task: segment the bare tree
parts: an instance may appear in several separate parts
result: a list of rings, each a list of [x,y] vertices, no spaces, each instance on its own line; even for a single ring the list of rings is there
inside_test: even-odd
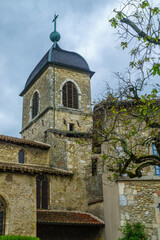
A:
[[[151,153],[151,146],[154,141],[160,156],[160,101],[158,93],[159,87],[159,83],[148,93],[144,94],[147,85],[149,81],[150,76],[156,76],[160,75],[160,19],[159,17],[160,11],[159,7],[152,7],[149,1],[134,0],[130,0],[119,10],[114,9],[114,16],[110,21],[113,27],[117,29],[116,31],[120,39],[122,48],[126,49],[131,45],[131,52],[130,50],[131,59],[128,70],[125,74],[115,73],[115,77],[119,79],[119,85],[117,89],[111,89],[108,84],[107,91],[107,95],[106,99],[97,104],[94,109],[94,137],[98,144],[102,144],[106,147],[106,151],[102,154],[102,158],[105,160],[108,171],[112,172],[114,177],[122,176],[125,174],[132,178],[142,176],[142,172],[146,166],[156,165],[160,166],[160,157]]]

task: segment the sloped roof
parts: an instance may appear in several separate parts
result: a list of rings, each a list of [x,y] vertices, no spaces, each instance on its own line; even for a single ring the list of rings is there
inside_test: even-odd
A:
[[[8,136],[4,135],[0,135],[0,141],[10,142],[11,143],[21,145],[27,145],[33,147],[44,149],[46,149],[46,150],[50,148],[50,146],[51,145],[47,144],[41,142],[30,140],[19,138]]]
[[[94,73],[89,68],[88,64],[84,58],[80,55],[74,52],[67,51],[60,48],[57,43],[56,48],[55,48],[52,46],[50,50],[47,52],[34,69],[28,78],[23,91],[20,94],[20,96],[24,96],[23,95],[30,87],[34,82],[37,76],[47,65],[48,64],[53,64],[61,66],[63,66],[80,70],[87,72],[92,76]]]
[[[104,225],[104,222],[96,217],[88,213],[80,212],[69,211],[69,212],[56,211],[48,210],[38,210],[37,213],[37,221],[38,223],[51,224],[67,224],[86,225]]]
[[[45,166],[31,165],[23,164],[19,163],[19,164],[4,162],[0,162],[0,172],[5,172],[7,171],[12,172],[16,172],[30,174],[40,174],[44,173],[56,175],[71,176],[74,174],[70,171],[60,169],[56,168],[49,167]]]

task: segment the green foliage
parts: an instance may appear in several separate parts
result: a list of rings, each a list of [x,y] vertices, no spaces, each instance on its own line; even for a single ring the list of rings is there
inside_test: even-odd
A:
[[[153,76],[157,75],[155,74],[160,75],[160,65],[159,64],[155,64],[151,70],[149,71],[152,71]]]
[[[121,42],[121,47],[122,45],[123,50],[128,47],[128,43],[126,42]]]
[[[141,7],[143,9],[150,6],[150,5],[148,1],[143,1],[142,4],[141,3],[139,7]]]
[[[145,226],[143,225],[139,222],[132,224],[131,224],[127,222],[126,222],[125,226],[121,227],[121,229],[120,230],[122,234],[122,238],[119,238],[119,240],[148,240],[148,238],[145,232]]]
[[[117,27],[118,21],[117,22],[116,18],[113,18],[108,21],[112,23],[111,24],[115,29]]]
[[[4,236],[0,236],[0,240],[41,240],[39,238],[27,236],[23,236],[11,235],[8,235]]]
[[[111,24],[111,26],[117,29],[117,33],[121,40],[121,46],[123,50],[130,47],[128,46],[136,46],[130,51],[131,59],[130,65],[134,70],[143,68],[147,75],[149,69],[153,76],[160,75],[160,68],[158,64],[159,62],[159,44],[160,46],[159,30],[158,28],[160,19],[159,15],[160,13],[160,9],[159,5],[154,7],[150,0],[138,0],[140,1],[135,0],[129,1],[129,0],[125,3],[123,8],[118,10],[116,9],[113,10],[114,15],[109,21]],[[134,45],[129,44],[134,40]]]

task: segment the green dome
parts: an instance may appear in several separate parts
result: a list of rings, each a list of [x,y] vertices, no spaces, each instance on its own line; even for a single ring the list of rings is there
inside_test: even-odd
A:
[[[57,31],[55,31],[51,33],[50,36],[50,40],[53,42],[58,42],[59,41],[61,36],[60,35]]]

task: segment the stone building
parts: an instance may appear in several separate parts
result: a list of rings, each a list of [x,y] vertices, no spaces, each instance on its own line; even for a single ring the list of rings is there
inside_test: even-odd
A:
[[[110,173],[104,170],[103,179],[103,189],[104,211],[105,218],[106,240],[117,240],[120,235],[119,228],[124,225],[126,221],[133,223],[138,222],[138,221],[145,225],[150,240],[160,240],[160,166],[149,166],[145,167],[142,172],[142,175],[139,179],[138,177],[130,178],[125,174],[120,177],[118,177],[116,181],[109,181],[108,177]],[[136,139],[139,135],[138,141],[149,138],[149,133],[150,129],[147,129],[145,123],[138,124],[129,114],[125,116],[125,110],[122,115],[118,118],[118,114],[113,115],[109,107],[116,103],[114,103],[108,99],[108,102],[102,102],[95,107],[94,112],[95,123],[98,122],[98,128],[94,127],[95,131],[103,137],[103,129],[108,133],[109,131],[106,126],[113,126],[113,121],[114,123],[114,132],[111,136],[113,140],[115,135],[127,141],[127,149],[137,156],[150,156],[158,154],[154,143],[146,145],[136,144]],[[102,144],[97,144],[100,153],[112,156],[112,160],[114,161],[118,159],[115,153],[116,147],[119,147],[118,154],[122,157],[123,151],[120,145],[113,147],[111,142],[102,139]],[[133,125],[137,124],[138,134],[131,136],[127,139],[123,134],[128,134]],[[123,108],[123,105],[130,102],[119,102],[116,106]],[[124,116],[126,121],[130,118],[131,120],[125,128]],[[118,120],[114,121],[117,116]],[[125,105],[124,109],[128,109]],[[143,138],[144,135],[147,138]]]
[[[155,172],[153,167],[147,170],[147,174],[140,179],[131,179],[124,177],[113,183],[108,181],[107,174],[103,172],[103,167],[100,156],[101,152],[105,153],[107,146],[92,142],[90,131],[92,127],[90,80],[94,73],[89,67],[85,59],[78,54],[61,49],[57,43],[60,38],[55,26],[55,31],[50,35],[53,45],[40,61],[29,76],[24,88],[20,95],[23,99],[22,138],[18,138],[0,135],[0,234],[8,235],[12,234],[19,235],[38,236],[42,240],[58,239],[81,240],[117,240],[119,235],[118,228],[127,220],[132,222],[141,221],[147,228],[152,240],[160,240],[160,178]],[[106,118],[102,115],[102,121],[107,124]],[[96,154],[92,152],[96,145]]]
[[[90,79],[94,73],[90,69],[85,59],[77,53],[71,52],[61,49],[57,43],[60,38],[59,34],[56,30],[56,21],[54,32],[50,35],[53,45],[36,66],[30,75],[21,94],[23,101],[22,138],[17,138],[0,135],[0,234],[10,235],[11,234],[20,235],[37,236],[41,239],[93,239],[105,239],[104,228],[103,196],[102,191],[102,171],[100,163],[98,169],[94,162],[94,156],[91,155],[92,149],[89,131],[92,126],[91,107]]]

